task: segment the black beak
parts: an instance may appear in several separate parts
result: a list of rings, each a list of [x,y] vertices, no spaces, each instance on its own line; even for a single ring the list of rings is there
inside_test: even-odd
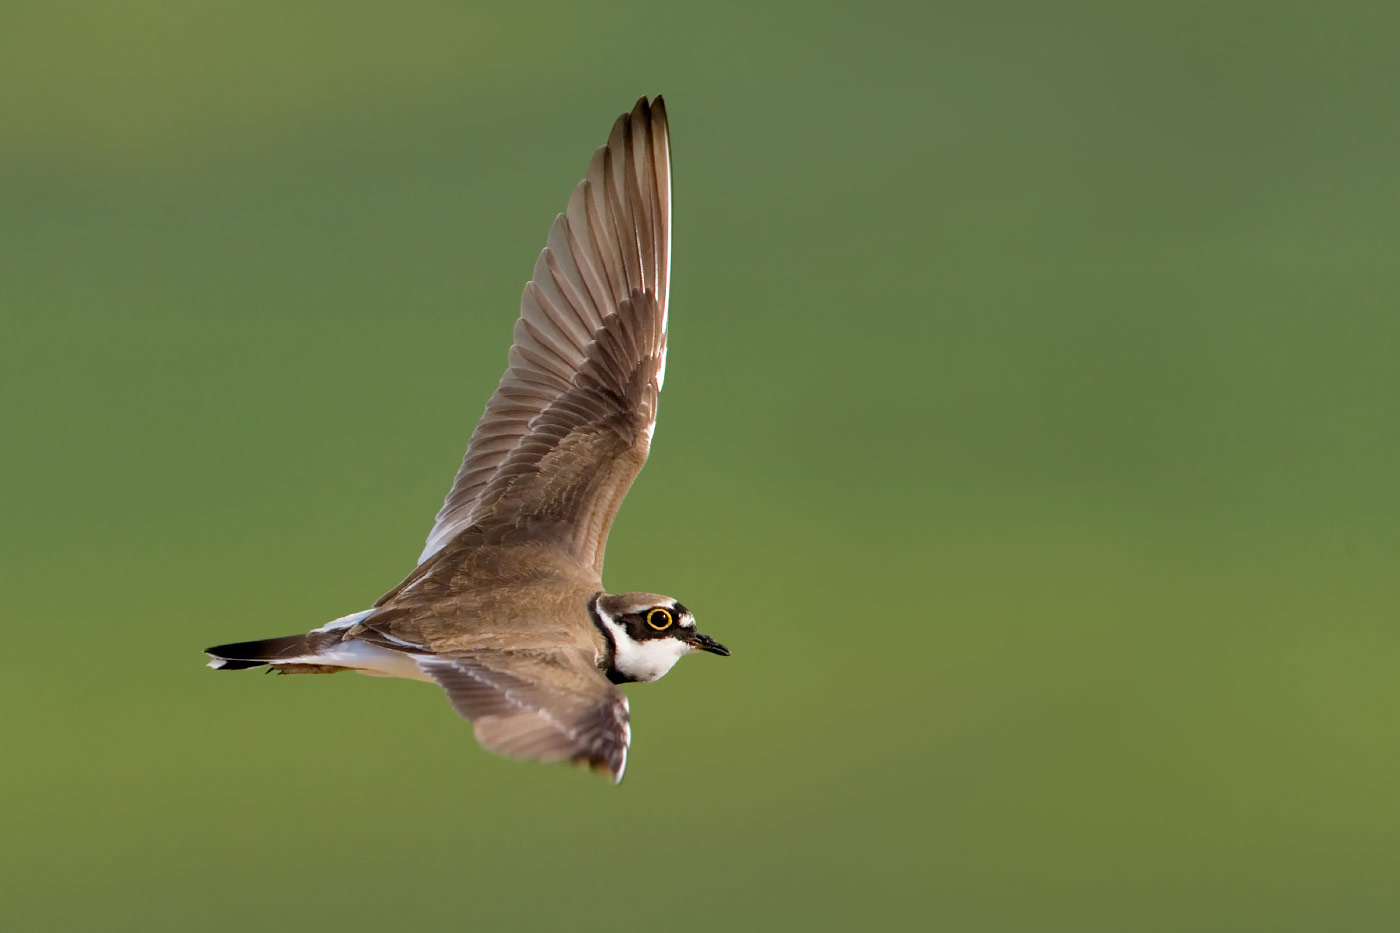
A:
[[[696,647],[704,651],[722,656],[730,656],[730,651],[726,647],[708,636],[699,633],[692,630],[690,636],[687,640]]]

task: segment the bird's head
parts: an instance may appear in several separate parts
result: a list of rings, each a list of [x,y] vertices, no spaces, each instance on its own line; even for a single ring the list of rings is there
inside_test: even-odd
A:
[[[593,606],[595,620],[612,645],[612,656],[608,676],[616,683],[653,681],[666,674],[681,656],[696,651],[704,651],[723,656],[731,654],[725,646],[698,632],[694,617],[681,603],[669,597],[648,593],[628,593],[598,596]]]

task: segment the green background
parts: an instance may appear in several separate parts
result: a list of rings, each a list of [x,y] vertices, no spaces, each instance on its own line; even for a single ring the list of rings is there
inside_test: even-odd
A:
[[[739,3],[421,4],[7,3],[0,19],[0,477],[3,481],[4,762],[0,777],[0,898],[8,930],[484,929],[1393,930],[1400,921],[1400,689],[1397,678],[1400,523],[1400,231],[1399,8],[1393,3]],[[675,223],[669,378],[653,457],[621,513],[608,555],[608,586],[676,594],[735,656],[689,658],[660,684],[630,688],[636,739],[626,782],[488,756],[432,688],[364,677],[217,676],[203,667],[206,644],[299,631],[366,606],[410,569],[504,358],[520,291],[550,225],[617,113],[654,92],[666,93],[674,128]]]

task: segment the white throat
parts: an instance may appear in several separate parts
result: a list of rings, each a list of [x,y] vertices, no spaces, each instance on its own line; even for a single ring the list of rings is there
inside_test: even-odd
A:
[[[630,636],[624,627],[600,609],[597,614],[612,637],[614,644],[613,666],[628,679],[640,682],[653,682],[669,671],[681,657],[695,650],[692,646],[674,637],[665,637],[637,641]]]

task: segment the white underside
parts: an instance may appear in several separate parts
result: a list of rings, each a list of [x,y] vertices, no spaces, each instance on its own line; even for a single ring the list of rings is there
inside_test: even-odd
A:
[[[417,667],[410,655],[357,640],[339,642],[333,647],[315,655],[282,661],[278,663],[298,663],[340,666],[373,676],[385,676],[432,682],[432,678]]]
[[[344,666],[366,675],[396,677],[431,682],[432,678],[420,671],[409,654],[352,639],[337,644],[317,655],[289,662]],[[327,623],[313,631],[318,632],[338,631],[348,629],[373,613],[373,608],[344,616]]]

